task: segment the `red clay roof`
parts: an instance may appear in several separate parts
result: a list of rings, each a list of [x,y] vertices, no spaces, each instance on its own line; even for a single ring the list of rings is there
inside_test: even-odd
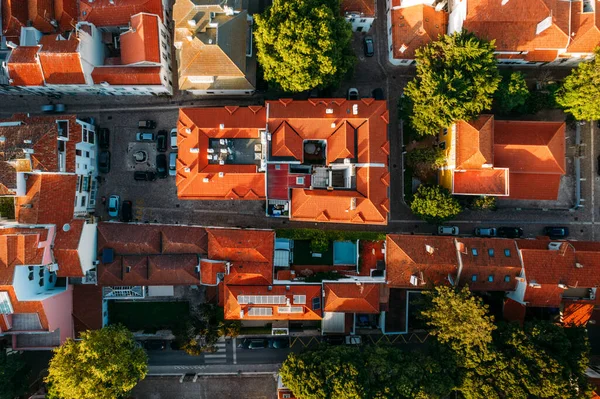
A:
[[[260,139],[260,130],[264,130],[266,122],[266,109],[260,106],[242,107],[233,106],[220,108],[195,108],[181,109],[178,124],[178,153],[176,182],[179,198],[200,199],[241,199],[256,200],[265,198],[265,173],[258,173],[256,165],[219,164],[209,164],[207,153],[210,139],[224,139],[249,138]],[[224,172],[221,177],[218,172]],[[221,130],[220,124],[225,125]],[[198,149],[192,153],[191,149]]]
[[[460,255],[463,267],[461,273],[459,285],[468,285],[472,291],[513,291],[516,287],[516,278],[520,275],[522,267],[515,240],[509,239],[502,239],[472,238],[458,237]],[[472,251],[476,251],[477,255]]]
[[[158,66],[100,66],[94,68],[91,75],[94,83],[97,84],[101,84],[105,82],[112,85],[130,85],[134,86],[141,85],[162,85],[160,73],[162,69]]]
[[[375,0],[341,0],[341,8],[342,14],[351,13],[358,13],[362,16],[371,17],[375,17]]]
[[[228,320],[321,320],[322,316],[321,295],[321,284],[311,285],[307,284],[286,286],[282,285],[264,286],[232,286],[225,283],[224,290],[224,317]],[[290,303],[272,304],[241,304],[237,301],[242,296],[271,296],[284,297]],[[265,314],[254,316],[250,314],[252,308],[263,308],[270,309],[271,315]],[[300,295],[304,296],[304,304],[298,301]],[[313,307],[314,300],[318,301],[318,309]],[[294,312],[295,308],[301,308],[301,312]],[[293,309],[285,309],[289,307]]]
[[[102,328],[102,287],[90,284],[75,284],[73,291],[73,316],[75,335],[78,338],[80,333],[89,330],[96,330]]]
[[[223,260],[245,262],[256,262],[273,263],[273,252],[275,235],[274,231],[219,229],[207,229],[208,235],[209,253],[208,251],[209,258],[216,260]]]
[[[54,5],[55,17],[58,21],[60,30],[64,31],[68,31],[73,29],[77,22],[78,10],[77,4],[79,0],[54,0]]]
[[[44,249],[37,247],[39,243],[47,239],[48,233],[47,229],[18,229],[11,228],[7,229],[0,229],[0,284],[7,285],[12,284],[15,266],[24,265],[40,265],[43,263]]]
[[[562,311],[562,323],[567,326],[585,326],[592,316],[594,309],[594,304],[588,302],[572,301],[567,301],[564,303],[564,307]]]
[[[62,226],[72,221],[74,214],[74,203],[76,190],[77,176],[73,175],[45,174],[33,174],[28,176],[26,196],[17,198],[16,205],[16,217],[19,223],[28,224],[57,224],[57,230],[62,230]],[[31,207],[24,207],[22,206],[30,203]]]
[[[205,259],[200,260],[200,267],[201,275],[200,279],[202,284],[207,285],[217,285],[217,273],[225,273],[227,269],[226,266],[226,262],[220,261],[213,261]]]
[[[56,34],[54,35],[47,35],[42,37],[39,43],[42,47],[38,55],[43,71],[46,84],[86,84],[83,72],[83,68],[79,52],[79,40],[73,35],[69,40],[65,40],[62,36]]]
[[[457,132],[455,153],[456,157],[456,168],[453,173],[453,193],[459,194],[504,195],[509,194],[509,199],[555,200],[558,195],[561,177],[565,172],[565,122],[517,121],[495,121],[492,115],[482,115],[476,121],[469,124],[461,121],[456,126]],[[494,166],[494,170],[483,166]]]
[[[2,33],[6,38],[8,40],[16,44],[19,44],[19,39],[21,27],[27,25],[28,15],[28,4],[23,0],[2,0],[0,9],[2,10]]]
[[[80,219],[74,219],[69,222],[70,229],[65,233],[60,223],[57,227],[57,232],[54,244],[54,252],[55,259],[59,266],[57,273],[58,277],[82,277],[83,273],[79,256],[78,248],[84,224],[84,220]]]
[[[158,15],[162,20],[163,16],[163,8],[161,0],[119,0],[111,2],[110,0],[96,0],[90,3],[88,0],[79,0],[79,20],[90,22],[98,27],[111,26],[125,26],[129,24],[131,15],[132,16],[141,12]]]
[[[145,286],[160,285],[197,285],[200,281],[199,275],[196,271],[196,267],[199,262],[197,255],[193,254],[186,254],[168,255],[160,254],[147,256],[141,255],[136,255],[116,256],[113,262],[108,264],[100,263],[98,266],[98,284],[106,286],[141,285]]]
[[[386,272],[388,283],[392,288],[429,287],[438,285],[449,284],[448,275],[455,279],[458,268],[458,261],[456,248],[453,237],[446,237],[388,234],[386,238]],[[411,276],[415,276],[417,280],[417,286],[411,284]]]
[[[271,151],[272,156],[277,157],[292,157],[299,161],[303,161],[303,140],[293,128],[285,121],[276,128],[272,134]]]
[[[39,46],[20,46],[12,50],[7,62],[8,74],[11,86],[40,86],[44,85],[44,79],[40,63],[37,54],[40,48]]]
[[[380,284],[369,284],[367,283],[358,284],[352,283],[324,283],[325,301],[324,311],[329,312],[371,313],[379,313],[379,298]]]
[[[495,39],[497,51],[529,51],[537,49],[559,49],[566,48],[569,42],[568,26],[569,22],[569,2],[551,0],[509,1],[502,5],[500,1],[470,0],[467,4],[467,17],[463,24],[463,28],[474,33],[480,37],[490,40]],[[546,29],[539,33],[535,33],[539,23],[550,17],[551,22]]]
[[[159,25],[160,20],[157,16],[146,14],[137,14],[131,18],[131,29],[120,36],[121,44],[121,60],[124,65],[133,64],[141,62],[147,62],[160,63],[160,48]]]
[[[448,13],[444,11],[435,11],[434,7],[422,4],[406,7],[398,8],[399,4],[398,0],[394,0],[391,11],[393,57],[397,59],[414,59],[416,50],[432,41],[437,40],[438,36],[446,34],[448,26]]]
[[[503,316],[506,321],[513,322],[517,322],[522,325],[524,321],[526,313],[526,306],[510,298],[506,298],[504,301],[503,310]]]

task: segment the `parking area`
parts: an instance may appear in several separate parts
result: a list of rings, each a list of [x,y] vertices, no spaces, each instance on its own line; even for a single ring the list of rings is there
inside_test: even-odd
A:
[[[244,222],[235,216],[235,214],[259,218],[264,218],[264,201],[212,201],[178,200],[175,176],[168,175],[164,178],[157,178],[153,181],[139,181],[134,179],[134,172],[156,172],[156,156],[164,153],[168,167],[169,153],[173,151],[168,140],[165,152],[157,152],[156,134],[163,129],[168,133],[176,126],[178,118],[178,109],[169,109],[150,112],[124,113],[101,113],[96,122],[100,128],[110,129],[110,146],[111,160],[110,173],[100,174],[96,215],[103,220],[117,220],[108,216],[107,208],[108,198],[112,195],[118,195],[121,201],[131,201],[133,206],[133,222],[154,223],[243,226]],[[138,129],[138,120],[150,120],[156,122],[156,127],[152,129]],[[136,141],[137,132],[153,133],[155,141]],[[102,197],[107,200],[103,204]]]

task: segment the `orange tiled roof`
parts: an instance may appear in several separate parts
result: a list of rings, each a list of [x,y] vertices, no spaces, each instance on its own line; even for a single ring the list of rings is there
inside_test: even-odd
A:
[[[461,285],[468,285],[472,291],[513,291],[516,287],[516,278],[520,275],[522,267],[515,240],[509,239],[494,239],[472,238],[458,237],[460,257],[463,265],[459,283]],[[477,255],[472,251],[475,250]]]
[[[75,284],[73,290],[73,319],[76,338],[78,333],[89,330],[96,330],[102,328],[102,321],[103,317],[102,312],[102,287],[90,284]]]
[[[354,13],[358,13],[362,16],[375,17],[375,0],[341,0],[341,8],[342,14]]]
[[[28,19],[32,22],[32,26],[44,33],[50,33],[55,31],[55,27],[49,21],[55,20],[53,0],[28,0]]]
[[[60,224],[57,227],[57,231],[53,251],[55,259],[59,266],[57,273],[58,277],[83,277],[83,272],[79,255],[78,248],[84,224],[84,220],[80,219],[74,219],[69,222],[69,229],[66,233]]]
[[[256,200],[265,198],[265,173],[258,173],[256,165],[235,165],[229,164],[223,165],[209,164],[207,157],[207,151],[210,139],[260,138],[259,131],[265,128],[266,120],[266,108],[258,106],[244,107],[233,107],[212,108],[181,109],[178,125],[178,153],[176,182],[179,198],[202,199],[243,199]],[[198,152],[191,152],[195,147]],[[219,128],[223,124],[223,129]],[[223,175],[219,176],[220,171]]]
[[[462,171],[453,173],[453,194],[480,195],[491,195],[504,196],[509,194],[509,169],[485,168],[487,169],[475,169]]]
[[[147,14],[137,14],[131,18],[131,29],[120,36],[121,44],[121,60],[124,65],[145,62],[160,63],[160,47],[159,24],[160,19],[156,16]]]
[[[20,46],[12,50],[7,62],[8,74],[11,86],[40,86],[44,85],[44,77],[38,57],[39,46]]]
[[[78,10],[77,4],[79,0],[54,0],[54,7],[55,17],[58,21],[59,27],[62,31],[68,31],[73,29],[77,22]]]
[[[2,0],[0,5],[2,21],[2,33],[7,39],[19,45],[19,39],[21,27],[26,26],[28,18],[28,6],[26,1],[22,0]]]
[[[197,256],[193,254],[183,254],[169,255],[160,254],[151,256],[141,255],[132,255],[116,256],[113,262],[108,264],[100,263],[98,266],[98,284],[104,286],[143,285],[148,286],[159,285],[197,285],[200,281],[199,275],[196,271],[198,260]]]
[[[202,284],[207,285],[217,285],[217,273],[225,273],[227,269],[226,266],[226,262],[220,261],[213,261],[206,259],[202,259],[200,262],[200,270],[201,274],[200,279]]]
[[[56,34],[43,36],[40,41],[41,49],[38,55],[42,68],[46,84],[86,84],[79,52],[79,41],[73,34],[69,40],[65,40],[61,35]]]
[[[453,173],[453,193],[461,194],[504,195],[509,194],[508,198],[515,199],[546,200],[555,200],[558,195],[561,177],[565,172],[565,122],[515,121],[494,121],[493,116],[483,115],[470,125],[462,121],[457,124],[457,144],[455,149],[457,169]],[[492,165],[493,169],[482,167]]]
[[[467,4],[467,16],[463,24],[463,28],[474,33],[478,36],[490,40],[495,40],[497,51],[532,51],[538,49],[562,49],[567,47],[569,42],[568,26],[569,22],[569,2],[550,0],[511,1],[503,5],[501,1],[469,0]],[[546,29],[539,33],[535,33],[539,23],[550,17],[551,22]]]
[[[44,250],[38,247],[39,242],[46,240],[48,233],[47,229],[14,229],[0,229],[0,284],[10,285],[13,279],[15,266],[24,265],[41,265],[43,260]]]
[[[415,287],[411,281],[411,276],[415,276],[419,287],[429,287],[437,285],[449,284],[448,275],[455,279],[458,268],[458,261],[456,248],[453,237],[422,236],[416,235],[401,235],[389,234],[386,238],[386,274],[390,287],[401,288]]]
[[[448,13],[445,11],[436,11],[434,7],[422,4],[398,8],[399,3],[395,0],[391,11],[393,56],[397,59],[414,59],[416,50],[432,41],[437,40],[438,36],[445,34],[448,27]]]
[[[72,221],[74,214],[74,203],[78,176],[74,175],[48,174],[33,174],[28,175],[26,196],[22,197],[18,197],[16,201],[16,218],[19,223],[28,224],[56,224],[58,230],[61,230],[63,225]],[[22,206],[30,203],[31,207],[24,207]]]
[[[273,260],[273,255],[275,234],[273,231],[220,229],[207,229],[208,234],[209,258],[216,260],[224,260],[246,262],[262,262],[271,263]]]
[[[303,160],[303,140],[293,128],[284,120],[272,133],[271,154],[275,157],[291,157],[301,161]]]
[[[94,83],[99,84],[106,82],[112,85],[161,85],[161,68],[158,66],[101,66],[94,68],[91,75]]]
[[[98,27],[111,26],[125,26],[129,24],[131,15],[132,16],[141,12],[158,15],[162,20],[163,16],[163,9],[162,0],[117,0],[112,2],[109,0],[96,0],[90,3],[88,0],[79,0],[79,20],[90,22]]]
[[[522,325],[524,321],[526,313],[526,306],[510,298],[505,298],[503,306],[503,317],[506,321],[513,322],[517,322]]]
[[[373,313],[379,313],[379,298],[380,284],[372,284],[364,283],[360,284],[350,283],[324,283],[325,301],[324,311],[329,312]]]
[[[269,287],[265,285],[261,286],[232,286],[225,283],[224,290],[224,318],[230,320],[321,320],[322,316],[321,303],[321,285],[311,285],[307,284],[286,286],[282,285],[274,285]],[[240,296],[273,296],[284,297],[290,303],[274,304],[239,304]],[[250,314],[252,308],[263,308],[270,309],[271,316],[267,314],[254,316]],[[297,307],[301,308],[301,312],[289,312],[288,307],[296,308]],[[304,304],[294,300],[301,295],[304,296]],[[313,300],[317,300],[319,305],[318,308],[313,307]]]
[[[28,313],[37,313],[39,317],[41,325],[43,330],[48,330],[48,320],[44,308],[43,301],[19,301],[14,291],[14,288],[10,285],[0,285],[0,292],[7,292],[10,298],[13,309],[13,314]]]
[[[592,53],[595,47],[600,46],[600,8],[596,2],[594,8],[594,12],[588,13],[583,13],[583,1],[573,1],[571,5],[571,40],[567,49],[567,53]]]
[[[567,326],[585,326],[592,316],[594,309],[594,304],[585,302],[573,301],[568,301],[564,303],[564,307],[562,313],[562,323]]]

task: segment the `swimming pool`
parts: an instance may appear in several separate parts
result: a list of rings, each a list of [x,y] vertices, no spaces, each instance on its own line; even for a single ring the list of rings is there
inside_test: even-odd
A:
[[[357,250],[356,243],[349,241],[335,241],[333,244],[333,250],[334,256],[333,265],[356,265],[357,259]]]

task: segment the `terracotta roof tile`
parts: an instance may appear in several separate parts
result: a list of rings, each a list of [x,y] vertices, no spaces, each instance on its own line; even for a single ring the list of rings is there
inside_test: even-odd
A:
[[[379,296],[380,284],[330,283],[324,284],[325,300],[325,304],[324,311],[329,312],[373,313],[379,313]]]
[[[273,283],[273,267],[272,263],[250,262],[237,262],[232,262],[230,269],[229,274],[225,276],[225,283],[230,286],[235,285],[268,285]]]
[[[342,14],[351,13],[358,13],[362,16],[375,17],[375,0],[341,0],[341,8]]]
[[[98,284],[105,286],[138,285],[150,286],[157,285],[197,285],[200,281],[199,275],[196,271],[199,261],[197,255],[191,254],[179,254],[177,255],[139,255],[117,256],[113,262],[109,264],[100,263],[98,266]]]
[[[201,283],[207,285],[217,285],[217,273],[225,273],[227,269],[226,266],[226,262],[220,261],[213,261],[205,259],[200,260]]]
[[[250,230],[214,229],[207,229],[208,234],[209,256],[210,259],[244,262],[262,262],[272,264],[273,260],[274,243],[275,235],[273,231]]]
[[[411,277],[415,276],[417,280],[417,287],[431,287],[437,285],[449,284],[448,275],[455,279],[458,268],[458,261],[456,248],[453,237],[445,237],[410,235],[397,235],[389,234],[386,238],[386,273],[389,286],[396,288],[406,288],[415,287],[411,282]]]
[[[84,76],[82,63],[78,49],[80,43],[73,34],[72,39],[66,40],[60,35],[45,35],[40,41],[41,49],[38,55],[44,75],[45,84],[86,84]]]
[[[333,133],[328,140],[327,155],[328,162],[331,163],[339,159],[354,158],[355,154],[356,140],[356,130],[354,126],[347,121],[344,121]]]
[[[161,0],[119,0],[111,2],[110,0],[96,0],[90,3],[88,0],[79,0],[79,20],[90,22],[98,27],[111,26],[126,26],[130,21],[130,17],[141,12],[158,15],[162,21],[163,15],[163,6]]]
[[[120,36],[121,44],[121,60],[124,65],[133,64],[141,62],[147,62],[160,63],[160,45],[159,26],[160,20],[157,16],[146,14],[137,14],[131,18],[131,29]]]
[[[161,68],[158,66],[100,66],[93,69],[91,76],[95,84],[101,84],[105,82],[112,85],[161,85]]]
[[[103,300],[102,295],[102,287],[90,284],[76,284],[73,290],[73,318],[76,338],[82,332],[89,330],[96,330],[102,328],[102,304]]]
[[[54,7],[55,17],[58,21],[60,30],[65,31],[73,30],[73,29],[77,22],[78,12],[78,8],[77,6],[78,0],[54,0]]]
[[[38,57],[39,46],[20,46],[12,50],[7,62],[8,74],[11,81],[10,84],[13,86],[40,86],[44,85],[44,77]]]
[[[506,321],[513,322],[517,322],[522,325],[524,321],[526,313],[526,307],[522,304],[509,298],[505,298],[503,306],[503,317]]]
[[[271,153],[272,157],[291,157],[301,161],[303,160],[303,140],[293,128],[285,121],[272,132]]]
[[[399,8],[395,6],[391,9],[393,57],[397,59],[415,59],[415,51],[446,33],[448,26],[448,13],[444,11],[436,11],[434,7],[422,4],[412,6]]]
[[[585,326],[592,316],[594,309],[594,304],[588,302],[574,301],[565,301],[563,310],[562,311],[562,323],[567,326]]]
[[[480,115],[476,120],[469,122],[459,121],[456,125],[456,168],[461,169],[467,169],[480,168],[485,164],[494,165],[494,154],[493,150],[494,138],[494,119],[492,115]]]
[[[62,229],[63,224],[70,223],[74,216],[74,203],[76,191],[77,175],[42,174],[36,175],[28,175],[26,196],[17,198],[16,205],[16,217],[19,223],[28,224],[56,224],[58,229]],[[31,207],[22,207],[27,204],[31,205]]]
[[[487,169],[476,169],[453,172],[453,194],[482,195],[494,195],[503,196],[509,194],[509,169],[485,168]]]
[[[561,180],[561,175],[552,175],[520,173],[510,173],[510,194],[509,199],[543,200],[557,201]]]
[[[4,285],[8,285],[12,284],[14,274],[15,266],[24,265],[43,265],[44,249],[39,247],[40,242],[46,240],[48,233],[47,229],[14,229],[0,229],[0,284]]]
[[[54,7],[53,0],[27,0],[28,4],[28,18],[31,22],[32,26],[43,33],[50,33],[55,31],[55,27],[50,22],[55,19],[54,12]]]
[[[288,290],[284,285],[274,285],[269,288],[265,285],[261,286],[233,286],[225,284],[224,289],[224,311],[225,319],[232,320],[321,320],[322,316],[321,303],[321,285],[310,285],[306,284],[300,285],[290,285]],[[240,304],[237,299],[241,296],[284,296],[289,302],[289,307],[301,307],[301,312],[284,312],[287,304],[270,305],[262,304]],[[250,315],[250,308],[266,308],[270,309],[271,315],[254,316]],[[294,296],[302,295],[305,297],[304,304],[296,302]],[[318,301],[319,307],[314,309],[313,305],[313,301]]]
[[[26,26],[28,18],[28,6],[26,1],[22,0],[2,0],[1,7],[2,13],[1,18],[2,16],[2,34],[9,40],[16,44],[19,44],[19,38],[21,27]]]

